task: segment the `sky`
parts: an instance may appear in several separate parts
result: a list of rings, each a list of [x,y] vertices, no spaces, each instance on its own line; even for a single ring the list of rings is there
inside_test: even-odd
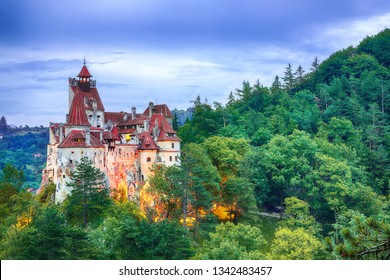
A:
[[[289,62],[295,70],[300,64],[307,73],[315,57],[321,62],[334,52],[352,45],[356,45],[367,36],[371,36],[390,26],[390,1],[386,0],[208,0],[87,0],[83,1],[77,0],[0,0],[0,116],[5,115],[8,124],[33,126],[40,125],[48,126],[50,122],[65,122],[65,116],[68,110],[68,77],[76,77],[82,67],[84,57],[93,79],[97,79],[97,86],[106,111],[129,111],[135,106],[138,112],[143,112],[150,102],[168,105],[170,109],[187,109],[198,95],[211,104],[215,102],[226,103],[229,93],[241,87],[244,80],[254,84],[258,79],[264,86],[270,86],[276,75],[282,76]]]

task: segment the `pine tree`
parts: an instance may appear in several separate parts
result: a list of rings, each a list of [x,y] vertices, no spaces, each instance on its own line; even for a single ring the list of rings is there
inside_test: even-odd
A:
[[[179,123],[177,114],[175,113],[174,112],[172,124],[172,128],[176,131],[178,131],[179,127]]]
[[[318,70],[319,64],[318,59],[319,58],[315,57],[313,63],[312,62],[312,67],[309,69],[313,72],[314,72]]]
[[[299,65],[295,73],[296,81],[297,84],[301,84],[303,82],[304,74],[305,71],[303,69],[301,65]]]
[[[274,93],[280,91],[282,87],[282,85],[280,81],[280,79],[278,75],[276,75],[275,78],[274,82],[272,84],[271,89],[272,93]]]
[[[293,88],[296,82],[295,76],[293,72],[292,71],[292,67],[290,63],[289,63],[287,67],[286,66],[286,71],[284,72],[285,76],[283,78],[284,84],[284,88],[289,91]]]
[[[4,118],[4,114],[0,119],[0,132],[5,133],[7,132],[8,128],[7,122],[5,116]]]
[[[94,221],[101,216],[103,211],[111,204],[111,200],[109,196],[109,188],[106,188],[104,180],[104,175],[98,168],[94,167],[92,161],[86,157],[82,157],[80,162],[76,163],[76,170],[71,173],[71,180],[67,186],[72,188],[71,192],[65,202],[65,209],[70,219],[77,223],[82,223],[84,227],[90,222]]]

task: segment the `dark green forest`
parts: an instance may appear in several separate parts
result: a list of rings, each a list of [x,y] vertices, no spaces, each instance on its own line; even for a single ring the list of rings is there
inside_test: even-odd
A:
[[[25,191],[26,168],[18,162],[3,165],[0,181],[0,259],[294,259],[390,259],[390,205],[389,194],[390,172],[390,29],[386,29],[376,35],[364,38],[358,46],[340,50],[321,62],[313,58],[312,68],[304,70],[301,66],[286,65],[285,72],[276,77],[271,87],[262,86],[260,79],[254,84],[244,81],[241,88],[231,92],[226,104],[203,102],[199,97],[194,101],[192,117],[177,129],[182,142],[181,165],[172,167],[156,166],[147,193],[154,201],[154,207],[140,208],[136,203],[115,201],[98,187],[101,175],[86,158],[80,162],[72,176],[74,190],[62,205],[53,204],[54,185],[49,185],[37,196]],[[10,148],[1,146],[0,153],[7,153]],[[25,164],[35,164],[29,160]]]

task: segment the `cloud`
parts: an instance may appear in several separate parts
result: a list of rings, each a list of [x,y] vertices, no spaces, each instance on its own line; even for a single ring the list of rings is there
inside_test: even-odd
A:
[[[366,18],[348,19],[341,22],[333,23],[331,25],[321,26],[317,26],[312,32],[319,35],[308,37],[302,42],[307,46],[310,45],[318,49],[327,50],[329,52],[333,52],[347,47],[352,45],[355,46],[366,36],[371,36],[376,34],[386,28],[390,26],[390,12],[378,15],[372,16]]]

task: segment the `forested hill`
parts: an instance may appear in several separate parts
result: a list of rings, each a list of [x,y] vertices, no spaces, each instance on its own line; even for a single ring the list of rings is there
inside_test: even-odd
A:
[[[390,70],[390,30],[386,29],[375,36],[365,38],[358,46],[338,51],[322,62],[314,59],[311,69],[289,64],[269,88],[259,82],[253,85],[245,81],[241,88],[231,93],[226,103],[210,105],[199,98],[195,99],[192,116],[177,130],[182,142],[180,165],[166,166],[159,164],[153,166],[154,174],[139,191],[141,199],[134,201],[114,200],[101,185],[102,173],[86,158],[78,163],[69,183],[72,189],[66,200],[60,205],[54,203],[55,185],[51,182],[36,196],[26,192],[22,186],[25,180],[22,172],[10,165],[5,165],[0,176],[0,259],[227,259],[277,259],[390,259],[390,210],[389,191],[390,169]],[[11,142],[21,141],[31,156],[34,151],[25,137],[35,137],[28,134]],[[9,158],[9,152],[19,152],[17,147],[0,147],[4,158]],[[15,161],[15,165],[24,160],[21,156]],[[175,117],[175,128],[181,118]]]
[[[212,106],[202,102],[199,98],[195,101],[193,118],[180,128],[179,134],[184,144],[194,142],[203,144],[218,167],[218,162],[234,158],[236,176],[249,180],[255,187],[257,206],[261,209],[272,209],[280,205],[286,197],[295,196],[309,203],[311,211],[318,220],[327,224],[335,223],[335,216],[348,210],[360,211],[366,215],[378,214],[381,198],[389,196],[390,162],[390,80],[390,30],[386,29],[374,36],[367,37],[356,47],[349,47],[333,54],[321,63],[315,57],[310,70],[288,64],[284,73],[276,77],[271,87],[264,87],[259,80],[254,86],[245,81],[241,88],[231,93],[225,105],[216,103]],[[250,146],[244,156],[237,156],[240,149],[229,146],[229,139],[245,139]],[[221,147],[210,146],[209,143],[219,143]]]
[[[42,179],[42,170],[46,162],[47,144],[48,144],[49,134],[48,128],[40,128],[26,128],[8,129],[6,134],[0,139],[0,178],[2,178],[2,169],[8,164],[13,166],[20,170],[22,170],[25,178],[24,187],[38,189]]]

